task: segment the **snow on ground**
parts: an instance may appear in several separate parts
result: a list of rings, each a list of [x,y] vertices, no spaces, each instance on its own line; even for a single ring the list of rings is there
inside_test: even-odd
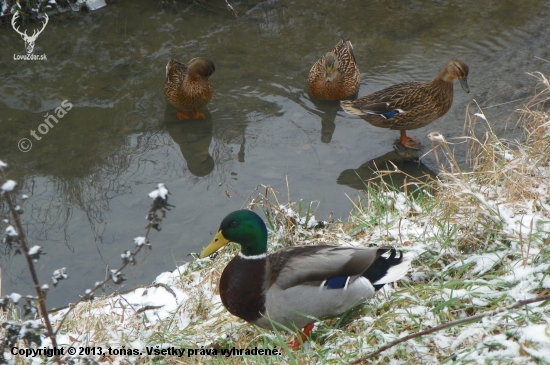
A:
[[[411,211],[418,212],[401,193],[388,194],[386,203],[394,209],[388,212],[394,222],[383,229],[375,229],[367,235],[353,237],[341,232],[318,240],[357,246],[393,240],[397,246],[399,241],[410,240],[413,245],[398,247],[415,260],[407,285],[413,288],[416,282],[444,285],[427,297],[420,298],[404,290],[399,283],[386,287],[373,301],[374,306],[393,303],[397,297],[409,303],[393,309],[393,322],[405,327],[421,321],[423,327],[441,324],[441,312],[460,318],[490,310],[496,301],[505,306],[517,300],[536,296],[540,289],[550,287],[550,264],[540,261],[539,256],[544,247],[534,243],[528,248],[520,244],[518,223],[530,229],[522,232],[522,240],[534,235],[548,232],[548,211],[525,211],[522,219],[505,212],[518,211],[518,205],[509,206],[504,203],[468,192],[495,216],[500,216],[503,232],[509,237],[517,237],[508,245],[489,245],[488,250],[469,254],[452,254],[453,258],[437,272],[426,271],[421,257],[427,252],[446,251],[437,245],[442,232],[440,227],[429,228],[428,215],[410,215]],[[104,337],[103,341],[113,346],[132,340],[132,347],[144,351],[151,343],[151,334],[170,321],[175,328],[188,334],[187,346],[210,348],[217,347],[220,341],[235,342],[244,332],[253,328],[226,312],[217,293],[217,281],[225,262],[236,252],[225,251],[215,261],[204,259],[184,264],[174,271],[160,274],[152,285],[91,303],[94,309],[87,309],[89,316],[100,318],[116,316],[116,327],[109,331],[95,334],[93,329],[84,335],[80,329],[64,333],[66,344],[71,338],[90,343],[97,337]],[[453,328],[424,337],[421,341],[410,341],[404,345],[410,351],[414,351],[425,361],[436,363],[441,359],[453,355],[458,362],[527,364],[539,359],[544,362],[550,362],[550,306],[529,305],[531,313],[537,313],[538,323],[524,323],[525,319],[517,312],[505,312],[459,328]],[[327,360],[340,358],[331,350],[339,348],[355,349],[358,355],[375,350],[378,346],[369,346],[340,330],[328,329],[323,342],[307,345],[321,347],[328,351]],[[305,244],[312,244],[325,231],[315,228],[313,216],[308,222],[287,206],[283,214],[296,220],[300,227],[292,234],[301,236]],[[377,318],[366,316],[355,320],[354,325],[369,331],[383,344],[415,331],[386,332],[371,326]],[[289,232],[279,226],[275,232],[270,232],[270,246],[274,250],[280,247],[279,240],[288,239]],[[453,281],[462,280],[464,285],[459,289],[444,286]],[[181,343],[154,343],[163,349],[175,345],[181,347]],[[398,346],[384,353],[391,358],[398,355]],[[305,355],[315,360],[315,351],[304,351]],[[275,339],[268,330],[263,336]],[[58,313],[52,319],[59,320],[63,313]],[[533,202],[525,202],[524,207],[533,206]],[[464,312],[470,306],[475,313]]]

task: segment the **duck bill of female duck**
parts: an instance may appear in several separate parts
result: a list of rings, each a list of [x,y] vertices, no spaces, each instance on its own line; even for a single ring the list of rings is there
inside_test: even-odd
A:
[[[217,232],[217,233],[213,239],[209,244],[209,245],[202,250],[199,257],[201,259],[211,255],[230,242],[229,240],[224,237],[221,230]]]
[[[326,83],[330,83],[333,79],[334,68],[330,66],[327,66],[325,70],[325,79]]]
[[[458,80],[463,90],[467,93],[471,92],[470,91],[469,86],[467,82],[467,78],[465,77],[461,78],[458,78]]]

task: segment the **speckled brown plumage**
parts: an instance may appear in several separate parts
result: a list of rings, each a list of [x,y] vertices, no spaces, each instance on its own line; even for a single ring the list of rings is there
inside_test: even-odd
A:
[[[415,148],[413,137],[407,137],[405,131],[424,127],[445,114],[451,107],[453,100],[453,79],[458,79],[464,91],[469,92],[467,81],[469,69],[465,62],[459,59],[455,59],[448,62],[440,71],[432,81],[426,83],[414,82],[408,82],[397,84],[369,95],[361,97],[354,101],[342,101],[341,105],[344,111],[350,114],[359,116],[371,124],[378,127],[394,129],[402,131],[400,142],[410,148]]]
[[[212,85],[208,77],[214,73],[215,69],[214,63],[208,59],[199,57],[191,59],[188,66],[174,59],[169,60],[166,67],[166,74],[164,94],[167,100],[179,110],[177,114],[179,119],[206,119],[206,115],[198,110],[211,100],[213,93]],[[193,111],[192,116],[187,114],[188,111]]]
[[[356,93],[358,89],[360,80],[360,74],[353,51],[353,48],[350,41],[342,38],[336,46],[315,63],[311,69],[307,80],[310,92],[315,97],[319,99],[330,100],[340,100],[350,96]]]

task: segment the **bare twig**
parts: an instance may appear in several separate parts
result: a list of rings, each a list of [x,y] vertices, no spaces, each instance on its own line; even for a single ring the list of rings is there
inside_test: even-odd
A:
[[[141,251],[144,246],[151,248],[148,239],[151,229],[160,230],[160,225],[166,215],[166,210],[170,210],[171,205],[167,202],[168,191],[163,184],[159,184],[157,189],[148,195],[154,200],[147,216],[148,223],[146,227],[146,232],[145,237],[137,237],[133,239],[137,246],[134,252],[126,251],[121,255],[123,262],[121,266],[118,270],[107,270],[107,274],[104,280],[95,284],[94,288],[88,291],[75,303],[70,305],[62,318],[57,324],[57,330],[53,330],[48,311],[45,302],[45,294],[44,289],[40,285],[33,261],[38,258],[33,257],[26,238],[18,209],[11,200],[10,193],[15,185],[13,181],[5,191],[3,187],[0,191],[0,195],[6,202],[16,227],[17,233],[12,226],[11,237],[17,237],[16,241],[20,249],[25,256],[31,277],[37,294],[37,298],[25,298],[35,300],[38,302],[39,313],[44,323],[46,330],[46,336],[50,339],[52,348],[58,348],[56,337],[68,316],[77,306],[80,302],[93,299],[93,292],[101,288],[111,280],[117,284],[124,280],[121,274],[122,270],[130,263],[135,264],[135,256]],[[0,185],[7,180],[1,168],[7,165],[0,161]],[[54,352],[53,361],[60,365],[62,361],[58,355]],[[2,347],[6,343],[2,342]],[[3,348],[0,351],[3,352]]]
[[[353,364],[359,364],[377,355],[390,348],[414,338],[420,337],[432,333],[451,327],[461,324],[478,320],[486,317],[490,317],[513,309],[533,303],[550,300],[550,294],[546,295],[524,300],[520,300],[513,304],[505,307],[473,316],[453,321],[447,322],[431,328],[411,334],[391,342],[381,347],[377,350],[350,363]]]
[[[53,331],[45,302],[44,294],[37,276],[33,260],[29,254],[29,249],[23,227],[21,223],[20,216],[14,206],[8,191],[2,191],[2,197],[5,199],[18,231],[18,242],[26,259],[33,283],[38,299],[38,304],[41,316],[45,324],[47,337],[51,339],[51,344],[54,349],[58,348],[56,339],[56,335]],[[58,354],[54,354],[53,359],[57,364],[61,364]],[[3,177],[1,180],[7,180]]]
[[[228,10],[232,12],[235,17],[239,16],[238,15],[238,13],[236,9],[230,4],[228,0],[225,0],[225,1],[227,5]]]

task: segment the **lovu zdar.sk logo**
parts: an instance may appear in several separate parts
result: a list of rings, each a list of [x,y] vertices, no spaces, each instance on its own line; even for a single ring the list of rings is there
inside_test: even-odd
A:
[[[27,53],[26,55],[18,55],[14,54],[14,60],[45,60],[47,59],[45,54],[41,55],[36,55],[32,54],[35,44],[37,38],[42,32],[45,28],[47,24],[49,19],[48,15],[44,13],[45,21],[43,24],[42,29],[38,30],[34,30],[31,36],[27,35],[27,29],[23,32],[19,31],[19,26],[16,26],[16,21],[19,17],[19,12],[16,12],[12,18],[11,24],[14,30],[19,34],[20,34],[25,43],[25,46]]]

